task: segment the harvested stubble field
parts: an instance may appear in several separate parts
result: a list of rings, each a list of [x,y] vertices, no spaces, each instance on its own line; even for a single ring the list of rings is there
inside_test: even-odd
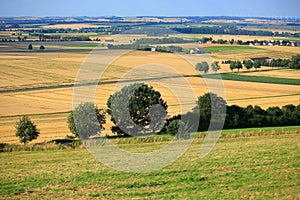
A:
[[[72,85],[77,75],[77,73],[83,61],[96,70],[102,66],[97,63],[97,59],[86,60],[87,53],[46,52],[42,53],[38,52],[30,52],[26,53],[0,53],[0,68],[2,76],[0,87],[2,91],[23,89],[26,88],[36,88],[36,90],[28,91],[13,91],[6,93],[0,93],[0,141],[5,142],[14,143],[19,142],[15,136],[15,122],[23,115],[30,115],[41,131],[41,135],[36,142],[40,142],[46,140],[65,137],[69,132],[67,127],[66,120],[68,113],[72,108],[72,99],[73,89],[64,87],[67,85]],[[172,69],[176,70],[178,74],[185,75],[196,75],[197,73],[194,68],[193,64],[203,60],[211,60],[208,54],[201,57],[197,55],[187,55],[184,57],[178,55],[153,52],[134,51],[123,55],[111,63],[101,78],[101,82],[113,81],[118,81],[120,78],[134,80],[147,83],[153,86],[162,93],[162,97],[168,102],[170,116],[181,112],[178,97],[175,95],[179,93],[185,96],[190,95],[180,80],[186,80],[192,87],[196,96],[202,95],[209,91],[203,79],[194,77],[182,78],[169,78],[175,73],[161,66],[168,66]],[[288,104],[298,104],[299,100],[300,86],[246,82],[229,81],[225,80],[224,83],[228,105],[237,104],[241,106],[254,105],[259,105],[265,108],[271,106],[280,106]],[[106,108],[106,101],[116,88],[116,84],[113,82],[99,85],[96,91],[95,100],[99,108]],[[287,70],[262,72],[266,76],[273,76],[275,72],[279,76],[288,77],[295,72]],[[189,110],[194,106],[196,98],[189,98],[180,103],[185,105],[182,109]],[[110,124],[107,124],[105,133],[110,134]],[[46,88],[51,86],[63,86],[60,88]],[[235,52],[235,57],[240,55],[241,51]],[[109,56],[108,52],[101,57]],[[129,84],[129,82],[125,82],[121,84]],[[291,75],[293,78],[298,75]],[[254,72],[255,75],[260,72]],[[247,73],[248,76],[253,73]]]
[[[97,25],[85,23],[82,23],[78,24],[61,24],[49,25],[41,26],[41,28],[46,29],[68,29],[66,28],[74,29],[91,28],[98,28],[99,26]]]
[[[258,71],[251,71],[251,73],[241,73],[241,75],[246,75],[261,76],[265,76],[279,78],[285,78],[300,79],[300,72],[299,70],[289,69],[282,69],[278,68],[278,70],[271,70],[270,67],[262,67],[262,69]],[[265,70],[267,71],[264,71]]]
[[[292,56],[300,53],[300,48],[298,47],[288,47],[282,46],[278,47],[274,46],[259,46],[258,45],[257,50],[250,49],[252,50],[231,51],[217,51],[212,53],[211,56],[216,60],[222,61],[223,60],[246,60],[250,58],[262,57],[279,58],[286,59],[290,59]]]

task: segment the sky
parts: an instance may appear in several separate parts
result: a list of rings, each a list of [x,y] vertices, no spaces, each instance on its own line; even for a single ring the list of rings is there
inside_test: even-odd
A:
[[[299,18],[300,16],[299,12],[300,2],[299,0],[220,0],[84,0],[80,1],[76,0],[1,0],[0,17],[36,16],[242,16],[249,17],[253,16],[268,17],[286,17]]]

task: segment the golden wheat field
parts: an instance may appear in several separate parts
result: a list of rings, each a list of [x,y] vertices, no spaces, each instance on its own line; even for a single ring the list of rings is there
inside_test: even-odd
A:
[[[87,71],[82,70],[87,81],[94,76],[104,84],[98,86],[95,91],[95,101],[99,108],[105,109],[108,97],[116,90],[132,81],[145,82],[161,92],[163,98],[169,105],[168,112],[170,116],[188,111],[195,105],[196,97],[213,90],[223,92],[229,105],[236,104],[242,106],[251,105],[259,105],[265,108],[271,106],[282,106],[286,104],[298,104],[300,96],[300,87],[291,85],[279,85],[260,83],[229,81],[223,81],[224,89],[209,81],[193,77],[185,78],[178,75],[197,75],[194,64],[206,60],[212,61],[210,56],[163,54],[165,53],[136,51],[125,52],[115,59],[111,52],[104,52],[100,56],[96,53],[89,56],[85,53],[42,53],[38,52],[20,53],[0,53],[0,71],[1,75],[0,86],[0,128],[0,142],[17,143],[18,139],[14,136],[16,121],[23,115],[29,115],[40,129],[41,135],[35,142],[48,141],[55,138],[62,138],[70,133],[66,124],[68,113],[72,108],[73,87],[51,88],[41,88],[36,90],[22,91],[11,91],[6,93],[2,91],[55,86],[61,86],[73,84],[78,74],[78,70],[87,67]],[[268,76],[298,78],[299,72],[288,70],[279,70],[264,72],[252,72],[256,75],[263,74]],[[110,134],[110,122],[106,126],[105,134]],[[211,56],[218,59],[221,55],[215,53]],[[241,52],[235,52],[235,58],[240,56]],[[97,75],[100,71],[104,71],[101,77]],[[224,55],[229,52],[219,52]],[[117,84],[109,81],[119,81]],[[82,96],[86,95],[83,89]],[[289,55],[294,54],[288,50]],[[209,88],[206,83],[210,83]],[[107,122],[111,121],[107,117]]]

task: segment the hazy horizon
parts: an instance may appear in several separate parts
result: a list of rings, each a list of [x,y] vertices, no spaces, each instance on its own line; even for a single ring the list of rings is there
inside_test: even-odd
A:
[[[91,0],[79,1],[63,0],[65,1],[55,0],[45,2],[37,0],[2,0],[2,5],[0,9],[0,17],[23,17],[27,16],[44,17],[53,17],[57,16],[64,17],[89,16],[91,17],[112,16],[124,17],[147,16],[183,17],[186,16],[223,16],[246,17],[257,17],[280,18],[280,17],[294,19],[300,17],[298,9],[300,4],[297,0],[276,1],[272,0],[267,0],[263,1],[257,0],[248,1],[238,0],[213,0],[209,1],[197,0],[189,0],[185,1],[179,0],[166,0],[162,1],[156,0],[147,1],[135,0],[119,0],[103,1]]]

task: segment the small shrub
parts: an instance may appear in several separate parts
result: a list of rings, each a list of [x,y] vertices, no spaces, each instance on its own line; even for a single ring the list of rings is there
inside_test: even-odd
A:
[[[27,144],[26,143],[38,138],[37,137],[40,135],[39,131],[34,123],[30,120],[28,116],[23,116],[17,124],[16,129],[16,136],[19,137],[21,143]]]
[[[174,137],[175,135],[177,139],[186,139],[190,138],[190,134],[188,130],[189,130],[185,123],[181,120],[179,119],[175,119],[168,124],[166,128],[167,129],[167,133],[173,135]]]
[[[33,48],[32,44],[29,44],[28,47],[29,50],[32,50]]]

